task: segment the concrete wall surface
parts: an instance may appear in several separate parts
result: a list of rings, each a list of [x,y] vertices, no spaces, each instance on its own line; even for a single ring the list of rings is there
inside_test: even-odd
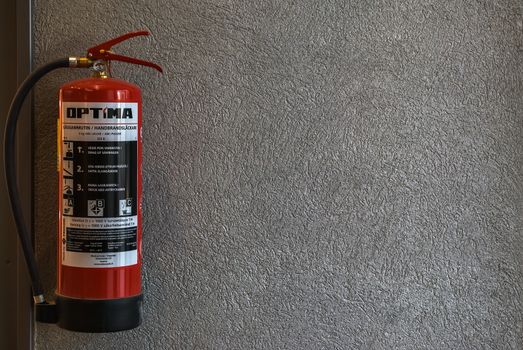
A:
[[[438,1],[334,1],[144,0],[124,1],[34,0],[34,60],[36,65],[66,55],[83,54],[87,47],[131,30],[148,29],[153,37],[134,40],[115,48],[119,53],[150,59],[166,68],[163,76],[150,69],[114,63],[115,76],[134,82],[144,89],[144,325],[132,331],[100,335],[71,333],[50,325],[36,325],[36,349],[521,349],[523,345],[523,200],[522,15],[518,0]],[[35,222],[39,259],[49,292],[55,288],[56,202],[57,185],[55,148],[58,87],[64,82],[88,75],[85,71],[61,70],[40,82],[35,95]]]

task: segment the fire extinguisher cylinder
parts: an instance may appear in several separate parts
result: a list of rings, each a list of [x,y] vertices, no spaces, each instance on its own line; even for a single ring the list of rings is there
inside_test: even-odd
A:
[[[150,34],[144,31],[127,34],[88,49],[87,57],[68,57],[51,62],[35,70],[20,86],[10,107],[5,132],[4,158],[8,193],[19,237],[32,282],[37,322],[56,323],[62,328],[83,332],[114,332],[138,327],[142,319],[142,306],[141,265],[142,261],[141,190],[141,154],[142,100],[139,86],[110,77],[110,61],[118,61],[147,66],[162,72],[161,68],[153,63],[116,54],[111,51],[113,45],[133,37]],[[67,68],[92,68],[95,76],[66,83],[60,88],[58,130],[58,237],[57,241],[58,267],[56,303],[46,302],[31,242],[31,236],[22,211],[16,180],[16,158],[15,139],[18,116],[26,96],[39,79],[54,69]]]

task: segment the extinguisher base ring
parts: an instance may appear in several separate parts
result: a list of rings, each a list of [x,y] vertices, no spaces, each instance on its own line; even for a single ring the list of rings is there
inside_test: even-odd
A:
[[[99,300],[70,298],[58,295],[56,301],[58,317],[58,326],[68,330],[80,332],[99,333],[123,331],[138,327],[142,321],[142,306],[143,296],[142,294],[128,298],[110,299],[103,299]]]

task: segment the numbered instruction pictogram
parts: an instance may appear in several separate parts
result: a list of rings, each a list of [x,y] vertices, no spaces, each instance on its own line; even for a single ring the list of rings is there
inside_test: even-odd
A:
[[[72,177],[65,177],[64,175],[63,180],[63,188],[62,186],[64,198],[70,196],[72,197],[74,193],[74,182]]]
[[[66,159],[68,158],[72,159],[73,157],[73,142],[71,141],[66,141],[64,142],[63,153],[63,158]]]
[[[74,161],[65,159],[62,161],[63,167],[63,176],[73,176],[74,169],[73,166],[73,162]]]

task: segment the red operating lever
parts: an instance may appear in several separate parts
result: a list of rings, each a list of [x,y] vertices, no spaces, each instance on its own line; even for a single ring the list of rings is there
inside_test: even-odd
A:
[[[87,50],[87,57],[92,60],[120,61],[140,65],[147,66],[155,69],[163,73],[162,68],[158,65],[151,62],[146,61],[130,57],[115,54],[110,51],[113,46],[121,42],[136,36],[145,36],[151,34],[146,31],[137,31],[135,32],[131,32],[110,40],[96,46],[92,47]]]

